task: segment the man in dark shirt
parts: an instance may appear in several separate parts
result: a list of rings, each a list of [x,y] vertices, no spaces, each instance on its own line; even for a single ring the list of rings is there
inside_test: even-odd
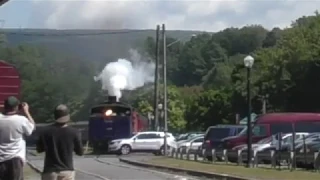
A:
[[[66,105],[58,105],[54,111],[55,123],[44,128],[39,137],[37,144],[37,151],[40,153],[45,151],[45,156],[44,167],[42,176],[42,180],[61,180],[59,179],[68,180],[75,180],[75,173],[73,163],[73,152],[80,156],[84,155],[83,154],[83,147],[80,134],[77,129],[75,129],[67,125],[70,120],[69,110]]]

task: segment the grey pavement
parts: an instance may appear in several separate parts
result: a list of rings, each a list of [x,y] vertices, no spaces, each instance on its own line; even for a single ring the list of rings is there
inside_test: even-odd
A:
[[[74,179],[81,180],[100,180],[104,178],[100,178],[84,173],[80,170],[81,171],[76,171],[76,178]],[[29,162],[30,162],[34,165],[41,170],[43,169],[43,159],[39,158],[29,158]],[[76,161],[75,165],[76,167],[78,163]]]
[[[74,162],[75,160],[76,176],[76,180],[96,180],[100,179],[111,180],[164,180],[193,180],[197,179],[189,176],[176,175],[165,172],[156,171],[145,168],[141,168],[123,163],[119,161],[118,157],[113,155],[105,155],[97,157],[90,155],[82,157],[75,157]],[[41,169],[42,169],[43,165],[43,154],[38,156],[29,156],[29,161]],[[132,154],[134,155],[125,156],[135,159],[135,160],[151,158],[156,156],[145,154]]]

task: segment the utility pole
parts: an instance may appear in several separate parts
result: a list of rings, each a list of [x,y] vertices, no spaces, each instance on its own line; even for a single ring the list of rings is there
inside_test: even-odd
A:
[[[266,114],[267,110],[267,104],[268,94],[267,94],[263,96],[262,99],[262,114]]]
[[[154,127],[153,125],[154,130],[157,130],[159,126],[159,111],[158,107],[159,101],[159,64],[160,46],[159,38],[160,34],[160,25],[157,25],[156,34],[156,42],[155,59],[156,63],[155,72],[154,89],[154,123]]]
[[[163,108],[164,116],[164,154],[166,157],[167,153],[167,137],[168,125],[167,114],[168,110],[167,105],[167,74],[166,69],[167,71],[166,57],[166,53],[167,47],[166,42],[165,25],[166,24],[162,24],[162,28],[163,44],[163,84],[164,90],[163,88],[164,98]]]

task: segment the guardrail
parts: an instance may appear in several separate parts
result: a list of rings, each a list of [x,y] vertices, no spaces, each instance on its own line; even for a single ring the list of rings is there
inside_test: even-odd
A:
[[[291,170],[295,170],[299,164],[306,164],[313,167],[316,171],[320,171],[320,151],[318,152],[298,153],[293,151],[289,152],[283,152],[273,150],[261,152],[253,151],[252,156],[253,154],[252,161],[253,167],[258,167],[262,161],[266,162],[270,164],[271,168],[276,168],[277,166],[281,166],[280,162],[284,160],[288,162],[288,168]],[[240,150],[233,150],[221,149],[219,150],[213,149],[210,151],[202,150],[201,155],[203,157],[212,156],[212,163],[216,163],[218,158],[227,164],[234,161],[237,165],[242,165],[246,162],[247,158],[247,152]],[[200,160],[199,156],[199,152],[195,151],[190,151],[189,147],[185,149],[177,148],[179,149],[171,148],[171,149],[168,155],[172,158],[190,160],[199,161],[204,161],[208,162],[207,158],[203,158]],[[190,156],[193,155],[193,158]]]

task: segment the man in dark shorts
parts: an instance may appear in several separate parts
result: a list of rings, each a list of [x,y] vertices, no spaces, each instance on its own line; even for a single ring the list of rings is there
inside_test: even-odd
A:
[[[54,111],[55,123],[44,128],[40,134],[39,138],[37,142],[37,151],[40,153],[45,151],[45,158],[43,171],[42,176],[42,180],[75,180],[75,174],[73,162],[73,152],[80,156],[84,155],[83,154],[83,147],[80,134],[78,130],[67,125],[70,120],[69,110],[66,105],[61,104],[56,107]]]
[[[35,124],[33,119],[29,112],[29,107],[27,103],[22,103],[21,109],[26,116],[18,115],[20,103],[18,99],[14,96],[10,96],[5,100],[4,105],[4,110],[2,114],[0,114],[0,180],[23,180],[23,170],[24,164],[26,160],[26,144],[24,136],[30,136],[35,128]]]

